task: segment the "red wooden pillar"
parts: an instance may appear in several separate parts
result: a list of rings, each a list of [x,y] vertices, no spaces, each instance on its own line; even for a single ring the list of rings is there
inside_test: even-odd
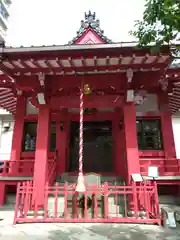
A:
[[[35,191],[35,196],[36,204],[41,205],[43,205],[44,197],[44,189],[48,174],[47,175],[48,165],[48,161],[49,141],[49,137],[50,117],[50,110],[48,105],[42,105],[39,107],[38,122],[37,132],[36,147],[35,157],[34,170],[34,174],[33,179]]]
[[[124,131],[125,149],[125,154],[127,174],[127,183],[130,184],[131,182],[131,180],[132,174],[139,173],[140,173],[139,153],[138,152],[137,132],[136,127],[136,108],[134,104],[132,103],[127,103],[124,105],[123,112]]]
[[[22,95],[20,96],[18,96],[17,100],[16,111],[14,128],[12,142],[11,155],[10,160],[13,161],[19,161],[22,149],[22,144],[24,129],[24,119],[26,112],[26,97]],[[16,171],[18,166],[12,163],[11,171]]]
[[[0,183],[0,206],[4,205],[5,201],[6,192],[6,188],[5,183],[1,182]]]
[[[169,111],[168,100],[168,95],[166,92],[162,92],[158,97],[159,106],[161,117],[161,128],[163,140],[163,145],[166,159],[167,158],[174,158],[176,157],[176,153],[174,139],[172,123],[171,112]]]

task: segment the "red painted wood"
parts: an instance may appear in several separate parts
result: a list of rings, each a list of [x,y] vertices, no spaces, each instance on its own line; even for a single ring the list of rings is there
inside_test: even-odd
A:
[[[13,135],[12,142],[11,155],[10,160],[13,161],[19,161],[22,149],[22,143],[24,131],[24,118],[26,111],[26,100],[25,96],[21,95],[23,96],[19,96],[17,100],[17,104],[15,120]],[[14,169],[11,170],[14,171]]]
[[[137,134],[136,125],[136,106],[130,103],[126,103],[123,108],[124,129],[125,147],[125,151],[126,157],[127,173],[127,182],[130,183],[131,179],[131,175],[134,173],[140,173],[139,155],[138,152]]]
[[[100,90],[105,89],[111,91],[113,90],[109,87],[111,86],[115,87],[115,92],[117,91],[121,91],[125,89],[126,89],[127,83],[126,85],[127,81],[126,73],[110,73],[108,74],[103,74],[99,75],[99,74],[88,75],[83,78],[83,80],[81,76],[63,76],[63,78],[60,76],[55,75],[55,76],[51,75],[46,77],[47,80],[46,85],[48,89],[48,91],[52,91],[53,93],[57,93],[56,91],[62,88],[65,90],[71,90],[71,94],[73,88],[74,92],[78,92],[79,88],[81,87],[82,81],[82,80],[86,82],[84,83],[89,83],[92,89],[96,89]],[[158,85],[159,73],[157,72],[150,72],[149,71],[148,76],[146,72],[138,72],[134,74],[132,85],[133,83],[133,87],[140,87],[143,85],[147,87],[153,87]],[[26,81],[28,85],[31,85],[31,77],[29,77]],[[59,91],[60,94],[64,94],[63,90]],[[145,83],[144,80],[146,77],[147,81]]]
[[[87,28],[85,32],[76,40],[75,44],[88,44],[86,43],[91,44],[91,43],[93,44],[104,43],[104,41],[95,31],[94,32],[92,28]]]
[[[123,97],[122,97],[118,95],[110,95],[108,96],[97,96],[91,97],[93,96],[87,96],[84,101],[84,107],[87,108],[114,108],[119,107],[122,105],[123,101]],[[52,97],[50,101],[50,105],[52,109],[56,110],[60,108],[60,107],[67,108],[78,108],[79,106],[79,96],[73,96],[75,97],[67,96],[63,96],[61,97]]]
[[[75,190],[75,185],[68,185],[67,183],[62,186],[57,185],[52,188],[46,185],[44,189],[45,194],[44,199],[44,215],[40,218],[36,217],[38,216],[39,205],[37,201],[34,202],[34,208],[33,215],[29,217],[28,213],[32,208],[32,201],[33,193],[37,190],[32,183],[27,182],[22,185],[18,184],[18,188],[16,198],[16,202],[14,220],[14,224],[26,222],[72,222],[76,223],[95,222],[111,222],[144,223],[152,223],[161,224],[161,216],[159,210],[159,206],[157,188],[156,182],[152,183],[148,183],[144,182],[139,185],[134,183],[127,186],[116,186],[110,185],[106,182],[102,185],[99,186],[95,185],[91,185],[85,192],[84,207],[80,209],[79,204],[80,197]],[[53,206],[54,211],[52,212],[52,216],[49,216],[48,211],[48,195],[52,193],[55,198]],[[124,196],[123,202],[124,210],[123,217],[118,214],[118,200],[117,198],[119,194]],[[58,203],[57,205],[58,195],[64,196],[64,203],[61,215],[57,214]],[[114,203],[116,211],[114,214],[109,207],[108,198],[109,194],[115,199]],[[128,216],[129,208],[129,195],[134,199],[133,206],[134,216]],[[101,198],[102,211],[100,213],[98,210],[97,196],[100,196],[100,192],[105,194]],[[138,215],[142,210],[146,213],[146,217],[142,218]],[[92,200],[92,204],[88,207],[87,196]],[[69,197],[73,197],[72,204],[68,204]]]
[[[176,153],[175,148],[174,138],[172,126],[172,121],[171,114],[168,110],[167,112],[162,112],[161,115],[161,122],[162,130],[163,140],[165,155],[167,158],[171,158],[176,157]]]
[[[108,120],[112,121],[117,119],[118,115],[116,112],[96,112],[98,113],[88,114],[84,114],[84,121],[108,121]],[[79,114],[69,113],[69,117],[71,121],[79,121]]]
[[[176,158],[168,159],[164,157],[165,158],[155,158],[151,157],[153,158],[140,158],[140,168],[141,172],[143,175],[147,175],[148,173],[148,166],[157,166],[158,168],[159,176],[178,176],[180,171],[179,159],[178,161]]]
[[[38,123],[37,131],[36,150],[35,155],[34,174],[33,178],[34,184],[36,189],[38,189],[38,195],[34,197],[36,198],[37,196],[37,200],[40,206],[43,203],[44,199],[44,187],[47,180],[47,172],[48,158],[49,140],[49,136],[50,116],[50,110],[48,106],[47,105],[43,105],[39,108]]]
[[[24,79],[24,76],[18,76],[16,80],[16,85],[18,89],[25,91],[32,91],[32,89],[37,91],[39,90],[40,92],[40,84],[38,78],[38,76],[36,75],[32,75],[30,76],[26,76]]]
[[[163,110],[165,111],[161,111],[161,126],[162,130],[163,142],[164,150],[166,158],[172,158],[176,157],[176,153],[174,139],[172,124],[171,113],[168,109]],[[167,92],[165,93],[161,93],[161,95],[158,95],[159,106],[161,107],[162,104],[162,106],[164,105],[168,106],[168,96]]]
[[[1,166],[0,167],[1,171],[0,172],[0,176],[7,177],[18,177],[23,176],[28,177],[32,176],[34,168],[34,159],[24,159],[20,161],[11,161],[13,160],[7,161],[0,161],[5,163]]]
[[[35,152],[21,152],[21,159],[30,159],[34,160],[35,158]],[[55,155],[55,153],[53,152],[48,152],[48,159],[52,159]]]
[[[0,182],[0,206],[4,205],[5,203],[6,192],[5,189],[6,191],[6,186],[4,182]]]
[[[149,150],[145,150],[143,151],[139,151],[139,157],[142,158],[144,157],[149,158],[156,157],[160,157],[160,158],[165,156],[165,155],[164,151],[152,150],[153,151]]]

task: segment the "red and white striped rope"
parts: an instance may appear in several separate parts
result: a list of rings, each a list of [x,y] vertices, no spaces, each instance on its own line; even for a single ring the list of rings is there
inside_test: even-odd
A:
[[[79,173],[82,174],[83,172],[83,116],[84,118],[83,113],[84,110],[83,105],[83,97],[84,99],[83,89],[81,89],[80,94],[80,121],[79,136]]]
[[[84,113],[83,115],[84,108],[83,104],[84,100],[84,95],[83,88],[81,88],[80,91],[80,120],[79,137],[79,172],[77,182],[76,191],[79,192],[85,192],[85,188],[83,172],[83,121]]]

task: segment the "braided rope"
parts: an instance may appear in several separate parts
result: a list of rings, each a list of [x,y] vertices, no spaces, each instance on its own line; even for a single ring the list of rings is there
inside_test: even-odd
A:
[[[83,116],[84,107],[83,105],[84,101],[84,95],[83,90],[81,87],[80,94],[80,120],[79,137],[79,170],[77,183],[76,190],[78,192],[85,192],[85,188],[83,172],[83,120],[84,114]]]

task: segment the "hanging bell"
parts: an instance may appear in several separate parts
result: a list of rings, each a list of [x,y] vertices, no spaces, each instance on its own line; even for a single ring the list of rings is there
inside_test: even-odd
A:
[[[85,84],[84,87],[84,94],[87,95],[91,94],[91,92],[92,92],[90,87],[89,84]]]

